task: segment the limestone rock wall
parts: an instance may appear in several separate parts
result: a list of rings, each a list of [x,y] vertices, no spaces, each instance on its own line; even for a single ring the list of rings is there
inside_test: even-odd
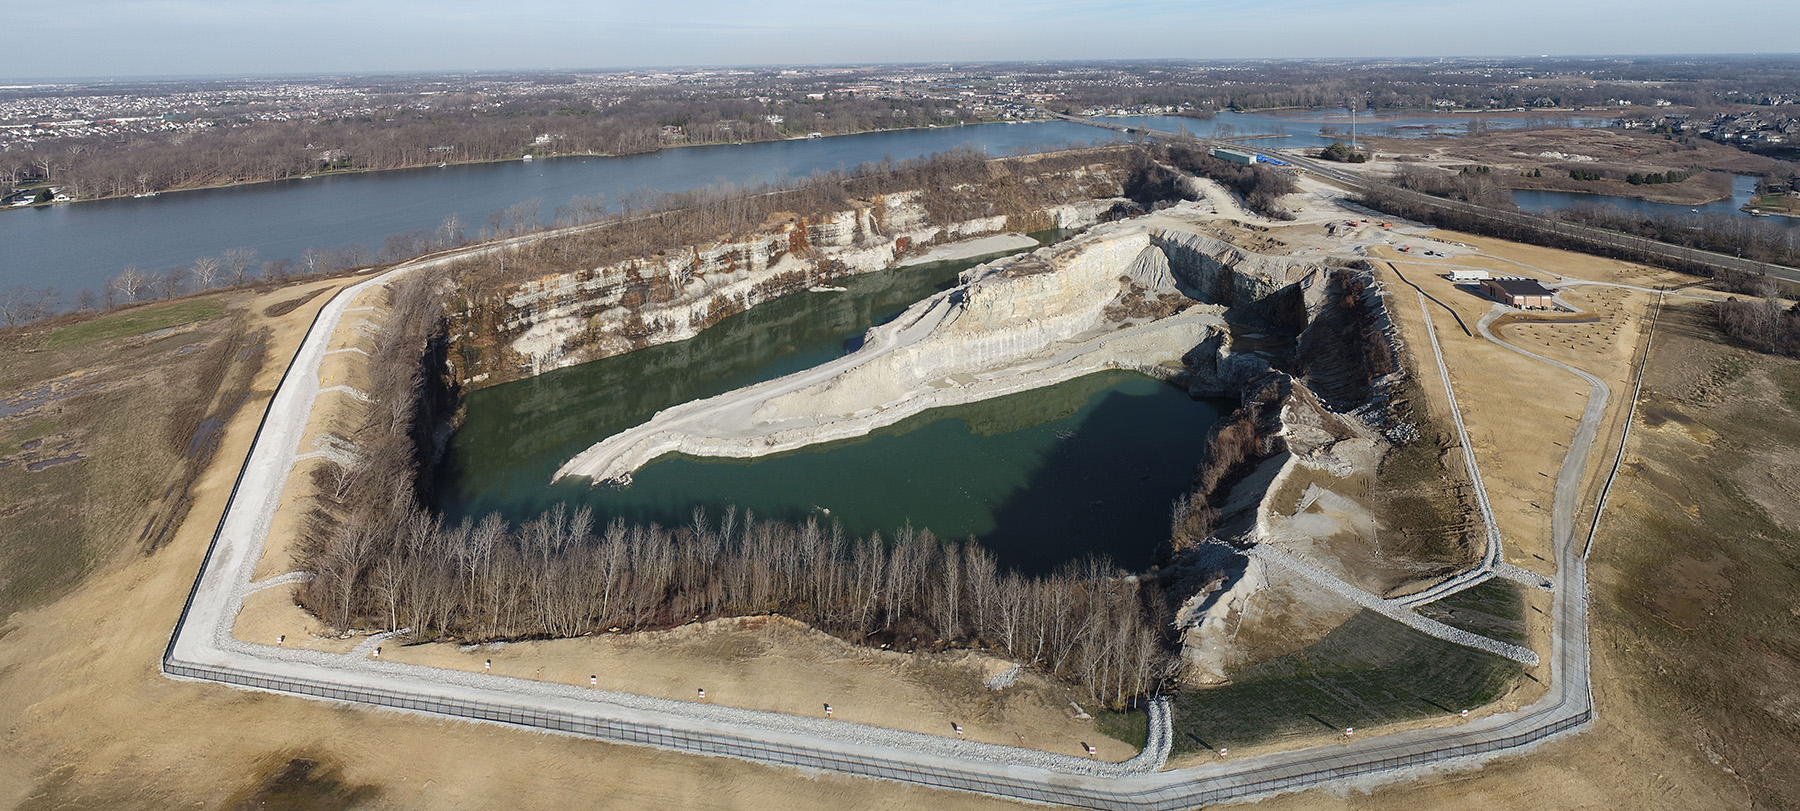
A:
[[[1201,234],[1170,229],[1155,229],[1151,240],[1166,256],[1172,273],[1184,293],[1196,299],[1241,309],[1246,314],[1252,314],[1280,328],[1297,330],[1305,326],[1307,302],[1321,294],[1317,282],[1323,273],[1320,267],[1300,260],[1248,252],[1221,240]]]
[[[934,224],[913,191],[887,195],[854,208],[788,224],[735,241],[690,248],[572,273],[554,274],[507,290],[500,352],[461,372],[465,382],[501,382],[657,344],[687,339],[723,318],[775,298],[848,275],[888,269],[917,247],[1005,232],[1008,222],[1003,215]],[[1094,224],[1117,203],[1110,199],[1058,205],[1050,213],[1059,227],[1076,228]]]

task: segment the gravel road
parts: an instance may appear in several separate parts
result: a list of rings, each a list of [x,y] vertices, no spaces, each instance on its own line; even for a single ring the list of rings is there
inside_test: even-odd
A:
[[[345,290],[324,307],[275,393],[161,665],[166,675],[252,689],[498,723],[703,754],[730,756],[1081,807],[1174,809],[1260,796],[1375,775],[1404,775],[1408,769],[1449,762],[1471,763],[1514,751],[1582,726],[1593,718],[1588,676],[1585,562],[1575,545],[1573,519],[1581,471],[1593,444],[1607,395],[1604,384],[1583,372],[1503,343],[1481,326],[1487,339],[1573,372],[1589,382],[1593,392],[1557,482],[1553,525],[1557,564],[1550,677],[1546,695],[1529,707],[1445,728],[1420,729],[1161,772],[1172,739],[1166,702],[1151,703],[1148,746],[1137,758],[1120,764],[837,722],[632,696],[524,680],[375,661],[237,640],[231,635],[283,486],[291,473],[314,401],[321,391],[317,373],[330,338],[356,293],[455,257],[442,257],[403,266]]]

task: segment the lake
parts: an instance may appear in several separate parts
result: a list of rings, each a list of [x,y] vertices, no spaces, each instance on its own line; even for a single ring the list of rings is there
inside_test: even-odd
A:
[[[1522,210],[1540,212],[1569,208],[1581,205],[1606,205],[1637,213],[1686,215],[1699,214],[1726,214],[1749,217],[1748,213],[1740,209],[1755,196],[1757,177],[1737,174],[1733,179],[1733,193],[1730,199],[1694,206],[1654,202],[1618,196],[1549,191],[1517,190],[1512,192],[1514,200]],[[1789,227],[1800,227],[1800,219],[1773,216],[1760,219],[1766,222],[1783,224]]]
[[[1186,490],[1212,424],[1234,403],[1192,400],[1180,389],[1135,373],[1112,371],[981,403],[932,410],[860,438],[752,460],[661,457],[638,471],[630,488],[590,487],[584,482],[548,483],[559,464],[605,437],[643,422],[660,409],[808,368],[841,355],[868,327],[891,318],[910,304],[955,283],[958,272],[981,260],[964,260],[857,276],[840,282],[846,292],[794,294],[724,320],[691,340],[657,346],[477,391],[466,397],[467,418],[451,441],[435,481],[435,501],[451,520],[496,511],[515,521],[532,517],[558,502],[592,507],[598,519],[685,525],[697,506],[716,518],[729,504],[770,519],[838,522],[848,534],[891,533],[908,523],[951,539],[976,538],[995,552],[1001,565],[1038,573],[1091,553],[1106,554],[1127,567],[1144,568],[1167,535],[1170,502]]]

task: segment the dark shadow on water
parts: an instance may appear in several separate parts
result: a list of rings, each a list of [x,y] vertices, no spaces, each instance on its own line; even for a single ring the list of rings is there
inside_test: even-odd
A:
[[[1131,372],[1106,372],[1003,398],[929,411],[863,437],[750,460],[668,456],[643,467],[626,490],[561,484],[544,495],[589,506],[606,521],[616,516],[632,523],[686,524],[697,506],[716,517],[731,505],[763,518],[792,521],[814,518],[839,525],[851,537],[878,532],[888,536],[907,524],[951,540],[973,537],[994,552],[1001,567],[1041,573],[1092,554],[1108,556],[1131,568],[1143,567],[1166,532],[1168,502],[1188,484],[1195,456],[1217,411],[1211,403],[1191,401],[1182,391]]]
[[[1193,400],[1178,388],[1142,379],[1135,385],[1108,389],[1075,433],[1060,437],[1053,451],[1028,482],[995,511],[995,530],[979,538],[1001,561],[1025,572],[1044,572],[1089,555],[1104,555],[1130,571],[1148,567],[1158,546],[1167,539],[1171,503],[1189,487],[1211,426],[1233,407],[1227,401]],[[1111,374],[1089,375],[1106,380]]]

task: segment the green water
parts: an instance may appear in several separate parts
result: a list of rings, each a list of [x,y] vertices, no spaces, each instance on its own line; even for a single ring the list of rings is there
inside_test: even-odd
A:
[[[437,473],[438,504],[451,518],[497,511],[515,521],[530,518],[558,502],[592,507],[598,519],[685,525],[698,505],[717,517],[729,504],[767,518],[797,521],[813,515],[858,535],[910,525],[956,539],[973,536],[995,551],[1002,565],[1036,573],[1091,554],[1106,554],[1125,566],[1143,567],[1166,535],[1169,502],[1186,488],[1209,429],[1227,403],[1191,400],[1180,390],[1135,373],[1109,372],[991,401],[928,411],[868,436],[748,461],[665,456],[639,470],[630,488],[588,487],[585,482],[547,483],[557,466],[596,441],[643,422],[660,409],[818,365],[852,348],[868,327],[892,317],[910,304],[955,283],[957,273],[980,259],[859,276],[842,282],[847,292],[796,294],[722,321],[689,341],[666,344],[474,392],[467,399],[467,416]]]

